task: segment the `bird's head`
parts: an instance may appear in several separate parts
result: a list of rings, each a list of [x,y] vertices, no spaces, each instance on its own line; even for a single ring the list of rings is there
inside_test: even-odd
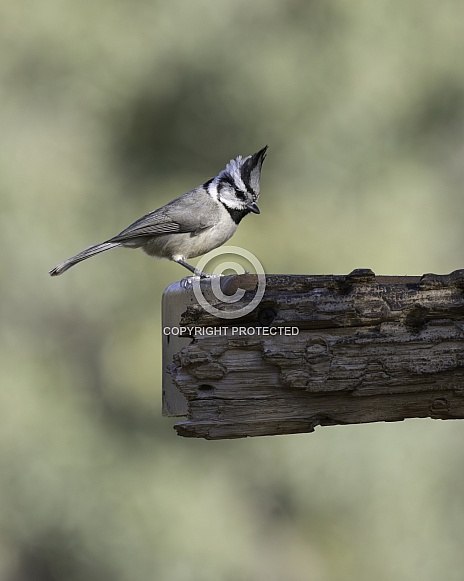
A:
[[[212,183],[217,193],[217,199],[229,210],[243,212],[243,216],[250,212],[258,214],[261,213],[256,203],[259,197],[260,189],[260,178],[262,165],[265,158],[268,147],[266,145],[263,149],[252,155],[243,158],[239,156],[228,163],[225,169],[218,174]]]

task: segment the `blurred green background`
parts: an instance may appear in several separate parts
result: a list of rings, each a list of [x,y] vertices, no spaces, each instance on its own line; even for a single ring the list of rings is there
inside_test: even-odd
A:
[[[261,216],[248,216],[231,242],[257,254],[268,273],[347,273],[356,268],[371,268],[378,274],[446,273],[463,267],[464,163],[464,4],[456,0],[352,0],[218,0],[117,0],[0,2],[0,240],[2,249],[0,381],[0,580],[5,581],[311,581],[462,580],[464,565],[464,422],[409,421],[399,424],[320,428],[313,434],[223,442],[190,441],[175,436],[172,419],[161,418],[160,300],[163,289],[186,274],[181,267],[126,250],[101,255],[52,280],[46,272],[59,261],[122,230],[129,223],[217,173],[230,158],[270,145],[262,176]]]

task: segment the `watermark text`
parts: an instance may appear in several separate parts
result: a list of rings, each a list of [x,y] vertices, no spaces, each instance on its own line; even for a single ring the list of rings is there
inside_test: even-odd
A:
[[[294,336],[299,334],[299,328],[292,326],[271,326],[267,327],[225,326],[187,326],[169,327],[167,326],[163,328],[163,334],[167,336],[193,337],[196,336],[284,336]]]

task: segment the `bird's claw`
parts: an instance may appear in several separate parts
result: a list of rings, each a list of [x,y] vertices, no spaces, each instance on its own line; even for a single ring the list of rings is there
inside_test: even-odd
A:
[[[181,280],[180,283],[181,288],[188,290],[192,289],[194,282],[199,283],[201,279],[210,279],[219,278],[222,276],[218,274],[212,274],[206,273],[199,271],[195,275],[186,277]]]
[[[180,281],[180,285],[182,289],[187,290],[189,290],[193,288],[193,280],[195,279],[199,279],[199,277],[195,276],[187,276]]]

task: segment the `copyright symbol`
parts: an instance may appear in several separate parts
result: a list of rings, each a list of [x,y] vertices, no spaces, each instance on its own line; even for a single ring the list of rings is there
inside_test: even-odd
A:
[[[250,302],[234,309],[228,307],[241,300],[244,296],[246,291],[239,287],[233,295],[225,295],[222,291],[220,284],[220,276],[226,271],[232,270],[235,274],[245,274],[245,268],[239,263],[234,261],[226,260],[222,261],[214,268],[211,279],[211,290],[214,297],[218,302],[224,303],[228,306],[227,310],[221,310],[212,305],[210,301],[204,295],[200,285],[200,278],[194,277],[192,285],[195,296],[199,304],[209,313],[219,318],[228,319],[232,319],[241,317],[249,313],[258,306],[264,294],[266,285],[266,279],[263,267],[257,257],[250,252],[242,248],[235,246],[223,246],[208,253],[201,258],[196,267],[200,271],[205,271],[205,266],[215,258],[222,255],[233,255],[238,256],[247,261],[251,264],[258,278],[258,286],[255,294]]]

